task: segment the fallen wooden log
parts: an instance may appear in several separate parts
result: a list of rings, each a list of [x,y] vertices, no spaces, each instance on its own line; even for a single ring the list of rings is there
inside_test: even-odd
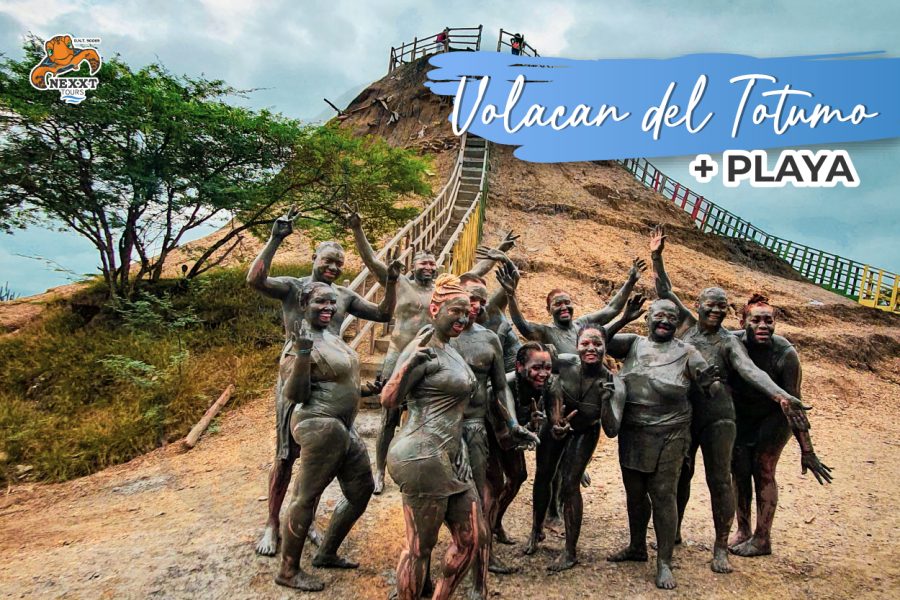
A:
[[[230,398],[234,390],[234,385],[230,384],[210,407],[199,421],[191,430],[183,441],[183,445],[186,449],[190,449],[194,447],[203,433],[221,409],[227,402]]]

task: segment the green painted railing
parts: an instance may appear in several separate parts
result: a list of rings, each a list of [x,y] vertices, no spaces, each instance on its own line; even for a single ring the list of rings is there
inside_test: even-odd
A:
[[[688,213],[696,226],[702,231],[733,238],[751,241],[771,251],[784,260],[804,278],[824,288],[857,300],[864,305],[892,312],[900,312],[898,304],[898,285],[900,277],[896,274],[827,252],[772,235],[698,194],[660,171],[645,159],[626,159],[619,161],[639,182],[663,195]]]

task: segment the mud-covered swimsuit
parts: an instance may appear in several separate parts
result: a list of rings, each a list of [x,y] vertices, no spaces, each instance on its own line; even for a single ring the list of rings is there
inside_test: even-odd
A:
[[[358,354],[338,337],[326,332],[325,335],[334,343],[329,346],[328,358],[319,352],[318,347],[314,347],[311,354],[310,377],[310,396],[304,404],[294,406],[292,420],[326,417],[339,420],[349,429],[352,425],[358,412],[358,392],[360,386]],[[349,394],[334,393],[339,386],[357,392]],[[288,355],[296,355],[293,349],[289,349]]]
[[[568,388],[561,377],[555,377],[549,386],[551,390],[556,390],[561,394],[563,401],[563,415],[569,415],[574,409],[578,411],[569,422],[574,432],[581,432],[599,425],[604,410],[604,406],[609,404],[606,392],[601,389],[605,380],[603,376],[599,376],[593,379],[587,390],[581,391],[583,379],[580,360],[577,354],[561,354],[556,358],[560,371],[564,369],[573,369],[579,371],[579,388],[576,392]],[[612,374],[612,380],[616,386],[616,394],[625,394],[625,388],[620,376]],[[585,401],[585,398],[592,398],[592,401]]]
[[[638,338],[632,345],[625,359],[621,373],[628,391],[619,443],[620,462],[623,467],[651,474],[663,463],[673,463],[679,470],[689,446],[692,409],[688,396],[691,384],[686,374],[689,349],[679,339],[668,342],[678,349],[662,357],[646,351],[658,344],[644,338]]]
[[[426,363],[426,375],[406,397],[409,419],[393,441],[388,452],[387,466],[391,477],[399,484],[402,494],[410,496],[447,497],[473,489],[472,479],[460,479],[459,473],[467,471],[468,460],[462,447],[462,416],[476,387],[476,378],[464,359],[447,343],[442,347],[434,347],[436,357]]]
[[[736,445],[749,446],[757,445],[761,434],[786,442],[791,434],[790,426],[781,409],[780,405],[748,383],[738,373],[731,373],[727,379],[733,393],[737,428]],[[788,383],[784,381],[783,371],[785,358],[791,351],[793,346],[786,338],[773,334],[771,351],[766,353],[762,360],[755,354],[749,354],[755,365],[766,373],[780,387],[788,389]],[[743,331],[733,333],[744,344],[747,334]]]
[[[288,458],[292,450],[296,453],[297,449],[291,434],[291,428],[290,424],[294,405],[283,400],[284,377],[282,375],[286,365],[297,356],[289,337],[283,346],[280,357],[281,368],[278,375],[275,392],[276,432],[276,458],[284,460]],[[283,302],[284,306],[290,303],[296,304],[304,287],[313,281],[311,275],[299,279],[291,278],[283,278],[292,289]],[[347,315],[346,311],[338,310],[333,315],[326,331],[340,339],[340,328]],[[316,358],[318,354],[314,351],[312,357],[313,361],[311,365],[312,391],[316,391]],[[284,310],[285,331],[291,331],[294,322],[288,322],[288,312]],[[339,296],[346,293],[346,288],[331,283],[332,288]],[[358,379],[358,358],[348,345],[347,349],[353,352],[353,360],[356,360]],[[356,415],[354,411],[352,418]]]

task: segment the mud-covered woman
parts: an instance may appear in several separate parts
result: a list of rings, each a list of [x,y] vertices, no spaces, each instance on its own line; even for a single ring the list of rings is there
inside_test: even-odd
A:
[[[306,285],[299,296],[302,318],[291,335],[291,344],[281,362],[282,392],[284,400],[292,404],[289,423],[291,435],[300,448],[300,465],[288,517],[282,524],[282,542],[280,568],[275,578],[276,583],[306,591],[318,591],[324,588],[323,582],[300,569],[300,560],[308,530],[314,518],[316,506],[325,488],[337,477],[344,497],[337,505],[318,551],[312,560],[314,566],[322,568],[356,568],[358,564],[337,556],[337,550],[357,519],[362,515],[372,494],[374,483],[366,448],[353,427],[360,399],[359,362],[356,353],[338,336],[329,331],[329,325],[337,309],[338,294],[329,284],[314,282]]]
[[[735,554],[747,557],[771,554],[771,530],[778,501],[778,490],[775,474],[781,454],[791,435],[791,426],[779,406],[738,376],[732,376],[730,380],[735,402],[737,435],[732,460],[732,469],[737,508],[737,530],[729,541],[729,550]],[[802,371],[798,353],[787,339],[775,333],[775,311],[765,296],[755,293],[743,308],[741,314],[742,331],[734,332],[746,348],[753,363],[768,374],[776,384],[797,398],[801,398]],[[810,469],[820,485],[832,480],[830,468],[820,462],[813,448],[809,431],[794,430],[793,434],[800,446],[802,473]],[[751,505],[755,486],[757,517],[755,530],[751,530]]]
[[[696,349],[674,338],[679,316],[678,308],[670,300],[657,300],[650,307],[647,319],[648,337],[626,334],[609,337],[608,348],[610,355],[625,361],[619,374],[625,382],[627,394],[619,437],[619,458],[625,492],[631,543],[626,548],[608,557],[611,562],[648,560],[646,537],[649,521],[652,515],[657,544],[657,563],[656,586],[665,589],[673,589],[677,585],[672,570],[672,557],[678,523],[676,485],[690,444],[692,408],[689,394],[693,383],[703,395],[722,400],[723,390],[716,368],[709,366]]]
[[[546,297],[546,309],[552,319],[551,323],[543,324],[531,322],[525,319],[519,307],[516,291],[519,283],[519,274],[513,262],[505,257],[488,254],[502,263],[496,275],[501,287],[504,291],[511,318],[517,329],[525,339],[554,346],[558,353],[576,353],[577,334],[582,328],[590,325],[596,327],[604,326],[623,310],[630,295],[646,267],[645,260],[635,258],[629,271],[626,281],[604,308],[575,318],[572,298],[567,291],[560,289],[551,290]],[[559,524],[561,509],[561,480],[559,474],[551,481],[552,497],[548,511],[548,526],[554,528]],[[586,478],[584,484],[588,483],[590,478]]]
[[[678,337],[696,348],[708,364],[716,366],[723,377],[732,383],[738,378],[767,398],[781,409],[794,430],[807,431],[809,425],[801,401],[774,383],[769,375],[755,365],[748,355],[746,347],[722,325],[729,306],[725,291],[715,286],[702,291],[695,304],[696,316],[685,306],[674,292],[664,266],[663,255],[666,236],[661,226],[657,227],[651,237],[650,246],[658,296],[672,301],[679,310]],[[678,493],[679,525],[679,542],[681,524],[690,495],[696,455],[698,448],[702,451],[707,484],[710,494],[715,532],[711,569],[719,574],[732,571],[728,558],[728,538],[735,514],[735,501],[731,477],[732,454],[736,435],[735,411],[730,388],[726,386],[721,399],[709,403],[702,394],[695,394],[690,447],[680,479]]]
[[[487,531],[462,438],[462,417],[476,386],[476,378],[466,362],[448,342],[465,330],[470,309],[469,293],[460,286],[458,278],[445,274],[437,278],[429,307],[433,325],[423,329],[401,354],[394,372],[382,391],[382,405],[391,409],[406,401],[409,419],[392,443],[388,455],[388,472],[399,485],[402,497],[406,533],[405,544],[397,568],[397,591],[399,600],[417,600],[422,592],[430,555],[436,543],[442,522],[449,529],[452,540],[442,565],[442,577],[437,583],[433,598],[448,598],[458,586],[476,553],[486,542]]]

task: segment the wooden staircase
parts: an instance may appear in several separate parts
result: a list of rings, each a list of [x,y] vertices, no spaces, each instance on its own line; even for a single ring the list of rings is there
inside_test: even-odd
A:
[[[399,258],[405,265],[404,275],[410,271],[415,253],[424,250],[436,255],[438,270],[460,274],[471,268],[474,261],[474,249],[480,239],[487,193],[489,152],[487,140],[466,133],[460,139],[460,151],[448,181],[432,202],[414,219],[408,223],[375,254],[380,261],[397,247],[401,250]],[[359,349],[362,343],[368,339],[368,351],[361,360],[360,376],[363,381],[372,380],[378,372],[388,347],[393,322],[385,324],[363,321],[348,316],[342,326],[342,335],[352,348]],[[347,286],[371,302],[379,302],[383,294],[381,283],[366,268]],[[364,405],[377,405],[377,397],[364,400]]]

